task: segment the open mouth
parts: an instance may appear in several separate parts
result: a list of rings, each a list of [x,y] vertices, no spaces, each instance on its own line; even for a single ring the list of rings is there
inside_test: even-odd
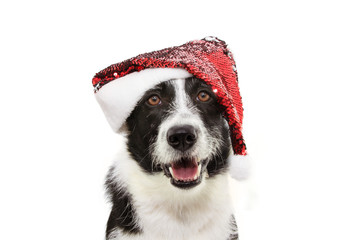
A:
[[[202,174],[207,165],[207,161],[203,160],[203,162],[196,158],[181,158],[181,159],[172,163],[162,165],[166,176],[170,178],[170,182],[175,186],[181,188],[191,188],[196,186],[201,183],[202,178]]]

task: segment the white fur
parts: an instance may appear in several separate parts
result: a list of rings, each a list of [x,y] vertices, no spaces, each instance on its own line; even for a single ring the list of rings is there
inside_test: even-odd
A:
[[[102,109],[110,125],[115,132],[119,132],[124,122],[144,93],[149,89],[160,83],[171,79],[192,77],[193,76],[184,69],[178,68],[154,68],[150,69],[146,69],[139,72],[135,72],[114,80],[103,86],[99,91],[95,93],[96,98]]]
[[[123,137],[121,143],[121,151],[115,160],[112,180],[125,189],[132,195],[133,205],[137,215],[138,226],[144,231],[139,235],[128,235],[119,229],[114,230],[111,235],[115,240],[160,240],[164,239],[175,240],[225,240],[229,235],[233,231],[229,223],[232,214],[232,210],[228,186],[228,175],[224,174],[208,179],[204,176],[201,184],[193,189],[185,190],[174,187],[166,176],[162,173],[151,175],[144,172],[130,156],[127,150],[125,137]]]

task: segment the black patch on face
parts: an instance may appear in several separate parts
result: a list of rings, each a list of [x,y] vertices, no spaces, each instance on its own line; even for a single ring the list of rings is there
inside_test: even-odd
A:
[[[115,169],[111,168],[107,177],[107,179],[105,184],[108,194],[111,199],[112,203],[112,209],[107,223],[106,234],[106,239],[109,239],[109,235],[111,234],[114,229],[118,228],[122,229],[123,232],[132,234],[136,234],[141,233],[142,230],[136,225],[135,212],[131,203],[131,196],[127,193],[125,189],[118,186],[116,182],[112,181],[111,177],[113,170]]]
[[[146,172],[150,173],[162,171],[161,167],[152,165],[152,159],[150,146],[153,144],[157,137],[159,126],[164,118],[166,117],[169,111],[171,102],[174,100],[175,90],[170,82],[164,82],[151,89],[146,92],[126,121],[129,132],[128,141],[128,148],[133,157]],[[151,96],[159,96],[161,100],[160,104],[155,106],[150,105],[147,101]]]

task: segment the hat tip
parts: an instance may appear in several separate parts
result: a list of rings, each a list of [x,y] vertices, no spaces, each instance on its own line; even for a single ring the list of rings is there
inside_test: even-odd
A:
[[[250,177],[251,173],[251,160],[249,156],[250,155],[231,155],[229,158],[230,163],[229,172],[231,177],[239,181],[247,180]]]

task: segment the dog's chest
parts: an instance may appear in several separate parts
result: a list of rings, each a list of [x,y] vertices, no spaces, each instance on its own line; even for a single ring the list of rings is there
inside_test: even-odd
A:
[[[208,206],[204,208],[197,205],[184,209],[173,210],[164,208],[161,206],[155,206],[152,208],[139,210],[142,211],[148,211],[147,214],[140,218],[140,222],[143,228],[143,235],[141,239],[163,239],[182,240],[195,239],[200,240],[204,239],[209,240],[213,239],[216,240],[227,239],[231,230],[229,223],[231,214],[229,210],[218,206],[212,206],[215,208],[211,209]]]
[[[134,206],[137,213],[138,223],[143,230],[141,235],[133,239],[160,239],[185,240],[193,239],[200,240],[204,239],[209,240],[213,239],[216,240],[227,239],[231,232],[231,228],[230,221],[232,213],[231,204],[227,186],[226,176],[218,176],[217,180],[207,182],[206,186],[198,192],[192,193],[177,191],[172,191],[168,189],[159,189],[155,195],[156,189],[148,188],[149,192],[143,189],[134,196]]]

